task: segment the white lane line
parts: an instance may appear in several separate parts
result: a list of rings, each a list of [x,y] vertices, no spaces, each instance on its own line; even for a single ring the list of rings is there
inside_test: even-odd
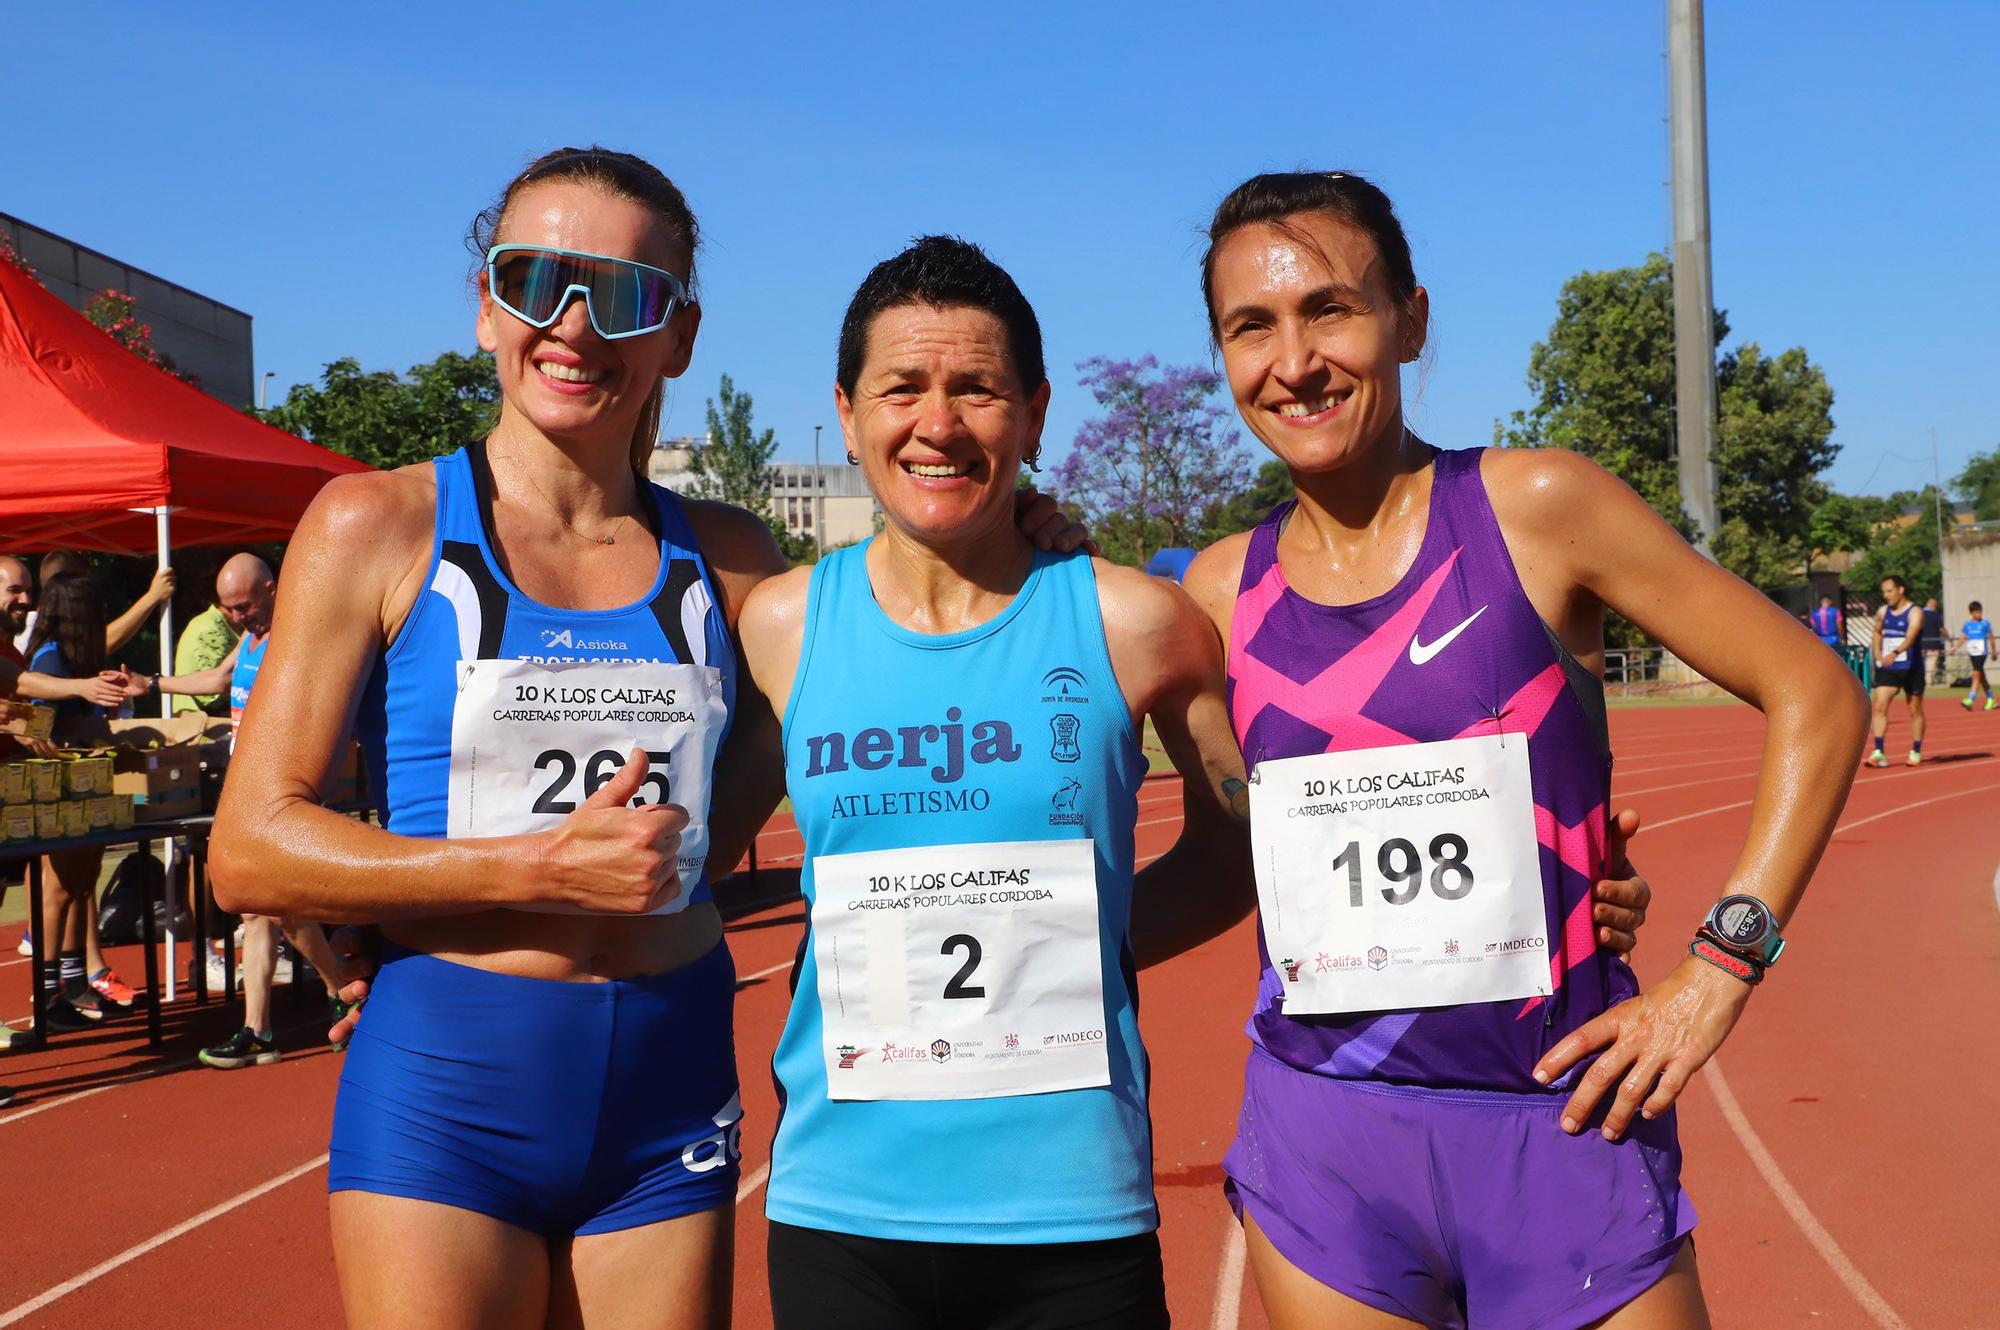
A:
[[[313,1159],[219,1204],[124,1251],[0,1315],[0,1327],[11,1325],[80,1288],[183,1235],[323,1166],[328,1162],[329,1154],[323,1153]]]
[[[1994,887],[1996,911],[2000,911],[2000,866],[1996,866],[1994,878]]]
[[[788,969],[792,966],[793,961],[787,960],[746,976],[740,976],[736,982],[736,987],[740,989],[750,983]]]
[[[750,1174],[742,1183],[736,1196],[736,1203],[739,1205],[758,1190],[768,1179],[770,1168],[768,1162]]]
[[[1992,785],[1978,787],[1904,805],[1836,827],[1833,835],[1895,813],[1975,792],[1997,788]],[[1703,809],[1644,825],[1643,830],[1654,831],[1683,822],[1725,811],[1748,807],[1754,800],[1745,800]],[[1888,773],[1871,781],[1870,785],[1877,785],[1891,779],[1910,778],[1941,772],[1948,774],[1958,769],[1959,763],[1950,765],[1927,766]]]
[[[1927,799],[1912,802],[1837,826],[1832,835],[1837,836],[1855,828],[1913,809],[1970,795],[2000,789],[2000,784],[1989,784],[1957,791]]]
[[[1706,1066],[1706,1082],[1728,1124],[1770,1189],[1813,1247],[1882,1330],[1909,1330],[1906,1324],[1873,1287],[1820,1222],[1788,1180],[1751,1125],[1724,1076],[1719,1060],[1712,1057]]]
[[[1239,1321],[1241,1297],[1245,1269],[1246,1241],[1243,1225],[1232,1218],[1226,1236],[1210,1322],[1211,1330],[1236,1330]]]

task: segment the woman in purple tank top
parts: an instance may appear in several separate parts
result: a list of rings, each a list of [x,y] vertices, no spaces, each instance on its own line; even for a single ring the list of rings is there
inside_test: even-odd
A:
[[[1771,602],[1697,552],[1618,479],[1566,450],[1440,450],[1414,436],[1402,417],[1400,369],[1424,351],[1429,305],[1388,198],[1357,176],[1303,173],[1254,177],[1223,201],[1202,274],[1212,330],[1242,419],[1289,469],[1297,493],[1254,530],[1205,550],[1185,579],[1228,642],[1230,706],[1248,768],[1260,911],[1261,973],[1239,1131],[1225,1165],[1265,1305],[1277,1327],[1705,1325],[1672,1108],[1679,1091],[1725,1039],[1769,965],[1844,801],[1867,713],[1852,676]],[[1594,928],[1590,887],[1605,865],[1610,756],[1601,676],[1604,610],[1614,609],[1768,717],[1767,761],[1746,841],[1717,907],[1675,971],[1646,992]]]

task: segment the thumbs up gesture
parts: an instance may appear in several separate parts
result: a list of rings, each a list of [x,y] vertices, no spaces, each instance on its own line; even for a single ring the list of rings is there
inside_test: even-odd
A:
[[[690,819],[683,808],[669,804],[626,806],[648,780],[650,762],[644,750],[635,748],[624,765],[551,831],[544,833],[543,877],[549,900],[593,912],[633,915],[647,913],[676,897],[682,888],[677,869],[680,835]]]

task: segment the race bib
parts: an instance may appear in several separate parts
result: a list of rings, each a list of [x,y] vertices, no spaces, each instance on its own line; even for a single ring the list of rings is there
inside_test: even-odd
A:
[[[1284,1010],[1295,1015],[1407,1009],[1514,999],[1550,992],[1550,955],[1526,736],[1505,734],[1259,762],[1251,778],[1252,835],[1264,941],[1284,987]]]
[[[1086,839],[925,847],[816,857],[812,930],[830,1098],[837,1100],[986,1098],[1109,1085],[1103,969],[1093,842]]]
[[[642,662],[588,662],[557,664],[485,659],[460,662],[449,773],[447,835],[455,839],[537,833],[554,827],[623,767],[634,747],[645,749],[649,770],[633,805],[672,803],[685,808],[691,821],[681,834],[678,862],[683,891],[655,913],[683,910],[705,864],[710,772],[728,714],[719,671],[713,667]]]

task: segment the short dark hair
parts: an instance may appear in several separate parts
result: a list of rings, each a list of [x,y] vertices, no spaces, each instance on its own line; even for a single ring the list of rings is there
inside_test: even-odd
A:
[[[1215,253],[1223,240],[1239,229],[1259,223],[1283,227],[1294,217],[1317,213],[1332,216],[1370,234],[1386,267],[1389,284],[1400,311],[1406,312],[1417,288],[1408,240],[1389,198],[1378,186],[1353,172],[1274,172],[1253,176],[1232,190],[1219,204],[1207,231],[1208,245],[1201,264],[1202,292],[1213,336],[1219,336],[1213,289]]]
[[[1024,389],[1032,394],[1047,382],[1039,323],[1033,309],[1011,276],[974,244],[956,236],[928,235],[916,238],[907,249],[871,269],[854,294],[842,322],[837,352],[837,382],[850,397],[856,390],[873,321],[889,309],[918,303],[935,309],[974,308],[993,314],[1006,327],[1009,354]]]
[[[1904,578],[1898,574],[1890,573],[1883,577],[1882,581],[1893,583],[1900,589],[1907,592],[1908,588],[1908,584]]]
[[[1983,613],[1983,607],[1980,601],[1975,600],[1969,603],[1969,612],[1978,613]]]

